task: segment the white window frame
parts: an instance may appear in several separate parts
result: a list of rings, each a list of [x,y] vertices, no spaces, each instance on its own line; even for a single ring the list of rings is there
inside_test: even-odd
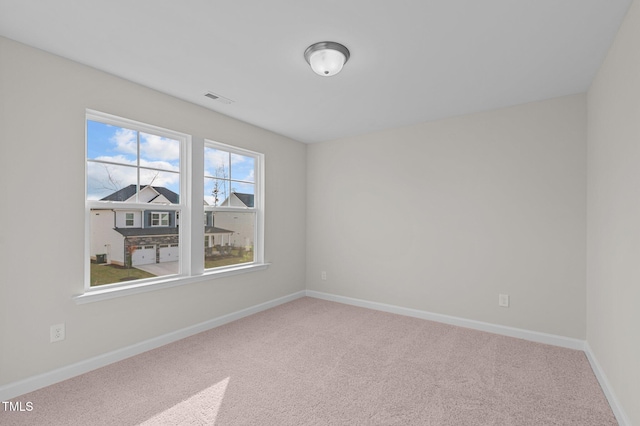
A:
[[[119,202],[87,200],[87,160],[85,151],[85,211],[84,292],[74,296],[74,301],[79,304],[88,303],[165,288],[198,282],[266,269],[270,265],[264,261],[264,172],[265,158],[264,154],[155,126],[93,110],[87,109],[85,119],[85,150],[87,149],[86,138],[86,126],[88,120],[101,122],[142,132],[171,138],[180,141],[180,191],[178,204],[163,204],[162,209],[180,214],[180,225],[179,242],[180,272],[175,275],[142,279],[121,283],[108,284],[95,287],[90,287],[90,213],[92,208],[107,208],[112,209],[124,207],[143,211],[149,209],[149,203],[125,203]],[[204,196],[204,145],[243,155],[247,155],[255,158],[254,207],[256,222],[254,229],[254,262],[204,270],[203,212],[202,208]],[[237,210],[246,212],[248,209],[224,208],[225,211]]]
[[[150,225],[152,227],[168,227],[170,224],[169,212],[151,212]],[[158,224],[154,226],[154,216],[157,215],[158,219],[157,218]],[[166,215],[166,223],[163,223],[163,218],[162,220],[163,215]]]
[[[264,264],[264,158],[264,154],[218,142],[205,138],[203,150],[204,156],[204,147],[211,148],[243,156],[254,158],[254,207],[208,206],[204,206],[204,212],[210,211],[250,213],[254,213],[254,258],[253,262],[245,263],[240,265]],[[204,270],[208,273],[226,269],[230,267],[218,267]],[[231,170],[228,178],[218,178],[218,179],[232,182],[236,179],[231,179]],[[204,182],[204,172],[201,178]]]
[[[124,213],[125,217],[125,227],[135,227],[135,213],[133,212],[126,212]],[[127,223],[129,222],[129,220],[128,216],[131,215],[131,224]]]

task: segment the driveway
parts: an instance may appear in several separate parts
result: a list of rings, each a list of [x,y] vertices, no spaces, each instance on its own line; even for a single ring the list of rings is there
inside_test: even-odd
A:
[[[157,263],[153,264],[139,265],[135,266],[135,268],[145,271],[154,275],[159,276],[170,275],[179,273],[179,261],[174,261],[170,262]]]

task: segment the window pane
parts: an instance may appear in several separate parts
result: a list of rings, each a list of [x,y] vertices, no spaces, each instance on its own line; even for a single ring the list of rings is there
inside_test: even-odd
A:
[[[248,183],[239,182],[231,181],[231,192],[236,194],[239,198],[243,194],[254,195],[255,191],[254,184]],[[246,207],[254,207],[253,203],[250,205],[248,205],[245,200]]]
[[[107,284],[123,283],[139,279],[179,274],[179,229],[171,219],[171,216],[179,212],[163,212],[158,215],[159,223],[164,225],[151,229],[146,227],[142,227],[142,223],[136,223],[134,227],[114,227],[114,223],[125,223],[131,213],[102,209],[92,209],[90,213],[90,226],[91,230],[90,239],[90,286],[97,286]],[[143,212],[133,213],[142,216]]]
[[[254,157],[243,155],[209,147],[205,147],[205,202],[210,206],[254,207],[255,183],[255,173],[256,161]]]
[[[217,211],[206,213],[212,218],[206,221],[204,230],[205,236],[205,268],[210,269],[219,267],[254,262],[255,212],[223,212]]]
[[[180,145],[179,141],[155,135],[147,134],[140,131],[140,166],[177,172],[179,171],[180,159]]]
[[[179,173],[169,172],[140,168],[140,182],[141,188],[140,197],[140,202],[146,202],[160,204],[179,204],[179,198],[180,187],[179,178]],[[146,187],[151,186],[151,188]]]
[[[221,206],[227,199],[230,193],[229,181],[225,180],[209,178],[204,178],[204,198],[207,205],[212,206]]]
[[[229,152],[207,147],[204,148],[204,172],[205,176],[222,179],[229,179],[230,167],[230,156]]]
[[[91,200],[100,200],[110,196],[109,201],[153,202],[160,203],[179,203],[180,141],[125,128],[87,120],[87,160],[88,188],[87,197]],[[140,186],[139,200],[135,197],[136,185]],[[146,186],[153,185],[155,190],[144,191]],[[126,193],[113,195],[123,189]]]
[[[231,174],[230,178],[234,180],[238,180],[248,182],[255,182],[255,162],[254,158],[233,153],[231,155]]]
[[[136,186],[137,180],[137,167],[123,166],[87,161],[87,200],[94,200],[123,201],[135,201]]]
[[[119,127],[88,120],[87,123],[87,158],[96,160],[135,165],[137,161],[137,132],[130,129]]]

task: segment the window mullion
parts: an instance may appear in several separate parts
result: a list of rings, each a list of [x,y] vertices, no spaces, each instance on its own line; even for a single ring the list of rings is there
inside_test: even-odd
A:
[[[137,168],[137,182],[136,201],[138,202],[140,201],[139,196],[141,188],[140,181],[140,132],[136,130],[136,140],[137,158],[136,162]]]
[[[188,248],[189,262],[185,264],[190,275],[201,275],[204,271],[204,235],[203,231],[204,227],[203,203],[204,197],[204,138],[191,137],[191,140],[185,150],[187,169],[187,175],[185,182],[189,196],[189,210],[184,214],[188,214],[190,227],[188,231],[189,239],[189,246],[185,245],[185,249]]]
[[[137,203],[110,202],[89,200],[87,203],[88,207],[92,209],[124,210],[133,209],[156,210],[164,210],[175,211],[185,208],[179,204],[159,204]]]

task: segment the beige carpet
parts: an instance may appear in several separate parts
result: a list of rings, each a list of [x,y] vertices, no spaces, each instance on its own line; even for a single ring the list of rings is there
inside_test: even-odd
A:
[[[303,298],[17,398],[11,401],[32,402],[34,411],[18,413],[0,412],[0,425],[279,425],[589,425],[600,426],[617,424],[584,353],[457,327],[309,298]]]

